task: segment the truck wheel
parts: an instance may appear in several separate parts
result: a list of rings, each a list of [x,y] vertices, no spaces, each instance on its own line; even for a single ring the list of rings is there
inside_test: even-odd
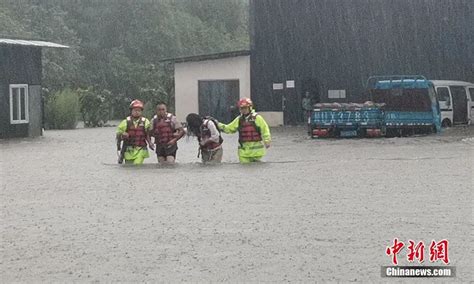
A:
[[[444,128],[451,127],[452,125],[450,120],[448,119],[444,119],[442,122],[442,127]]]

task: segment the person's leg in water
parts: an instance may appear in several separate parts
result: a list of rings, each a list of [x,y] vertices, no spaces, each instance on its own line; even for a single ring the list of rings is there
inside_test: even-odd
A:
[[[176,152],[170,155],[170,154],[163,153],[157,154],[158,162],[160,164],[174,164],[176,157],[175,159]]]
[[[145,158],[141,156],[133,160],[133,164],[136,165],[142,165],[144,161]]]
[[[242,164],[247,164],[251,163],[251,158],[247,157],[245,157],[239,156],[239,162]]]
[[[145,149],[135,149],[132,151],[126,152],[124,162],[125,160],[125,164],[129,165],[133,164],[134,165],[139,165],[143,164],[145,159],[149,157],[148,151]]]
[[[172,146],[168,146],[164,145],[166,146],[157,146],[156,150],[158,162],[160,164],[174,164],[175,162],[175,158],[177,150],[177,149],[176,145]]]
[[[202,158],[202,162],[205,163],[220,163],[222,160],[223,153],[223,149],[221,148],[219,149],[210,151],[208,150],[202,150],[201,152]]]
[[[166,158],[165,159],[166,163],[169,164],[174,164],[175,162],[177,151],[177,145],[174,145],[166,147],[164,153]]]
[[[212,157],[211,162],[217,163],[221,163],[222,162],[223,152],[223,148],[221,148],[215,151],[214,152]]]
[[[157,156],[158,162],[160,164],[162,164],[166,162],[166,157],[164,156]]]
[[[126,165],[140,165],[144,163],[144,159],[146,158],[139,156],[141,157],[136,157],[135,159],[125,160],[124,160]]]
[[[256,162],[261,162],[262,157],[261,156],[259,157],[247,157],[239,156],[239,160],[241,164],[246,164]]]
[[[252,145],[249,147],[239,147],[238,150],[238,154],[240,163],[244,164],[249,163],[256,162],[260,161],[265,153],[263,146],[264,145],[257,145],[252,147]]]

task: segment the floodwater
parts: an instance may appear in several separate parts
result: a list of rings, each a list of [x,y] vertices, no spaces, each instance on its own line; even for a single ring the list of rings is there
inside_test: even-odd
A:
[[[36,139],[17,139],[0,141],[1,190],[1,248],[0,268],[2,282],[21,281],[226,281],[388,281],[381,277],[381,266],[391,265],[391,257],[384,253],[396,237],[408,245],[408,240],[425,241],[425,265],[430,265],[428,248],[430,241],[448,239],[450,265],[456,266],[456,281],[473,281],[473,202],[472,198],[474,127],[456,127],[438,135],[403,138],[377,139],[315,140],[307,139],[304,128],[279,128],[273,130],[273,144],[263,164],[240,165],[236,156],[237,136],[225,135],[224,164],[216,166],[202,166],[197,158],[197,142],[186,138],[180,141],[176,167],[157,167],[154,155],[141,167],[117,166],[113,128],[82,129],[67,131],[46,131],[44,137]],[[399,255],[399,264],[407,264],[405,248]]]

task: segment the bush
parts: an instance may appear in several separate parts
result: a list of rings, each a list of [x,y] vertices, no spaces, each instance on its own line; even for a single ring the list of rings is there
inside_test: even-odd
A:
[[[79,107],[79,99],[78,94],[70,89],[65,89],[51,95],[46,99],[45,106],[45,119],[46,123],[50,129],[72,129],[76,128],[77,124],[77,119]]]
[[[146,102],[144,105],[144,107],[143,116],[149,119],[150,119],[154,116],[156,112],[155,113],[156,104],[152,102]]]
[[[110,108],[109,103],[111,99],[111,92],[107,90],[98,90],[94,88],[90,87],[87,89],[79,89],[78,91],[80,95],[80,110],[81,114],[85,127],[99,127],[104,125],[108,121]]]
[[[150,118],[154,116],[156,112],[156,106],[159,102],[163,102],[167,104],[167,108],[168,112],[174,113],[174,107],[169,103],[170,97],[163,88],[158,88],[154,89],[150,88],[141,88],[139,93],[139,97],[145,102],[143,115],[148,118]]]

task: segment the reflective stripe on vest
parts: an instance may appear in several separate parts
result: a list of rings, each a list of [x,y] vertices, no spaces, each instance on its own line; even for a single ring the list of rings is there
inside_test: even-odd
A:
[[[141,117],[139,122],[138,123],[136,127],[131,117],[129,117],[131,116],[127,117],[127,131],[126,131],[129,135],[129,145],[133,146],[142,147],[146,147],[147,143],[146,142],[145,117]]]
[[[153,118],[153,132],[155,139],[155,143],[158,144],[166,144],[171,140],[173,139],[174,127],[173,129],[172,122],[172,114],[168,113],[165,119],[161,118],[158,118],[156,114]]]
[[[239,141],[240,143],[247,142],[255,142],[262,141],[262,137],[261,136],[260,131],[255,122],[257,115],[255,112],[254,114],[250,114],[249,118],[247,121],[242,115],[239,121]]]
[[[262,144],[258,145],[256,145],[248,147],[242,146],[239,145],[238,147],[239,149],[254,150],[260,149],[264,148],[264,145]]]

